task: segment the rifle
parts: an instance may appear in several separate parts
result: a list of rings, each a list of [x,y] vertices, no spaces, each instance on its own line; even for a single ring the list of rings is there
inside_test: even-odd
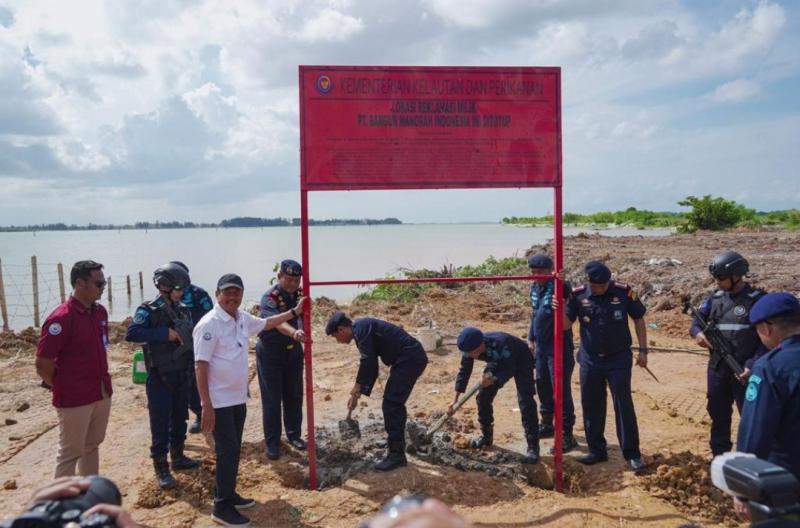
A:
[[[180,335],[182,343],[172,351],[172,357],[173,361],[181,357],[184,353],[188,352],[193,354],[193,338],[192,333],[193,329],[190,319],[182,315],[176,314],[169,302],[164,303],[166,313],[172,322],[174,327],[173,329]]]
[[[724,337],[718,327],[716,321],[708,321],[691,303],[688,298],[683,300],[683,314],[690,314],[699,321],[702,330],[707,340],[712,346],[712,352],[716,353],[728,366],[734,373],[741,384],[744,385],[748,382],[740,378],[745,369],[742,366],[736,359],[730,344]]]

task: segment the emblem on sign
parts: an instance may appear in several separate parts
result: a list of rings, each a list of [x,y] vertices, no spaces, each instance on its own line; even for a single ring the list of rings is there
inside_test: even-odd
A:
[[[316,83],[316,87],[318,91],[322,94],[327,94],[331,91],[333,87],[333,83],[331,79],[326,75],[322,75],[317,79]]]

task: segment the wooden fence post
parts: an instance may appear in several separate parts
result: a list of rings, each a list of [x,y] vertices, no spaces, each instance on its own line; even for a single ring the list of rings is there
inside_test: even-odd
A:
[[[112,291],[113,289],[112,284],[112,280],[111,276],[108,276],[106,280],[107,280],[107,286],[106,284],[107,290],[108,298],[108,302],[110,305],[113,301]]]
[[[3,276],[2,271],[2,261],[0,258],[0,315],[2,315],[3,322],[2,327],[2,331],[9,331],[10,327],[9,327],[7,307],[6,298],[4,288]]]
[[[57,266],[59,285],[59,290],[61,303],[64,303],[66,299],[65,296],[65,287],[63,270],[63,266],[60,261]]]
[[[38,276],[37,261],[37,257],[32,255],[31,260],[32,283],[33,297],[33,307],[34,327],[39,328],[40,326],[39,301]]]
[[[144,292],[143,279],[143,275],[141,271],[138,274],[139,280],[140,296],[143,300]]]
[[[131,280],[130,275],[126,275],[126,279],[127,295],[129,302],[131,299],[131,292],[132,294],[131,287]]]

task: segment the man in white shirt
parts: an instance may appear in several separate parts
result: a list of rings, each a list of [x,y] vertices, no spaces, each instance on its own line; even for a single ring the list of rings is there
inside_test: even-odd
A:
[[[217,460],[216,469],[216,486],[212,521],[225,526],[249,526],[249,519],[238,511],[255,505],[255,500],[243,498],[236,493],[236,487],[242,435],[246,415],[246,401],[248,397],[248,359],[249,337],[273,328],[302,314],[305,299],[301,298],[296,307],[288,311],[264,319],[256,317],[240,309],[244,290],[242,280],[237,274],[226,274],[219,279],[215,293],[217,302],[212,310],[197,323],[193,333],[197,383],[202,405],[201,426],[204,433],[213,433]]]

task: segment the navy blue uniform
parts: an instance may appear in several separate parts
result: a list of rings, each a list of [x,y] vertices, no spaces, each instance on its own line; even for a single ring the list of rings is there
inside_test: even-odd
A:
[[[301,436],[302,419],[304,355],[302,345],[291,337],[282,334],[277,328],[260,332],[256,348],[257,368],[262,404],[262,421],[267,449],[271,452],[278,452],[280,444],[281,430],[281,407],[283,407],[283,423],[288,440],[298,440]],[[276,284],[262,296],[260,304],[260,317],[265,318],[288,311],[295,307],[302,294],[299,289],[291,295]],[[302,317],[295,317],[287,322],[293,329],[302,329],[303,323]]]
[[[148,375],[146,382],[146,391],[151,433],[151,457],[157,459],[166,456],[170,448],[182,450],[186,436],[186,420],[188,416],[188,400],[189,366],[193,364],[193,353],[190,340],[186,347],[168,340],[169,328],[175,328],[175,321],[167,312],[167,301],[160,295],[156,299],[138,307],[126,332],[126,340],[131,342],[145,343],[144,349]],[[179,302],[171,304],[173,316],[191,325],[191,316],[189,310]]]
[[[421,344],[401,328],[388,322],[373,318],[363,318],[354,320],[352,325],[353,337],[360,354],[360,363],[355,382],[360,385],[361,394],[367,396],[371,394],[379,369],[378,359],[391,368],[384,392],[382,407],[388,440],[389,444],[404,442],[407,413],[405,405],[417,380],[425,369],[428,361],[427,356]]]
[[[768,460],[792,472],[796,478],[800,481],[800,333],[786,338],[777,347],[760,358],[755,362],[749,379],[742,411],[737,440],[737,450],[754,454],[760,458]]]
[[[537,282],[531,283],[530,292],[532,314],[528,334],[528,340],[534,342],[536,346],[535,365],[537,391],[539,395],[540,405],[539,411],[543,416],[548,415],[552,416],[554,412],[554,380],[553,333],[554,324],[552,304],[555,281],[549,279],[544,285]],[[571,434],[575,423],[574,404],[571,389],[571,380],[575,365],[573,337],[571,327],[564,330],[563,337],[563,368],[562,372],[563,388],[563,428],[565,433]],[[571,286],[564,282],[562,299],[568,299],[571,295]]]
[[[755,359],[766,351],[759,339],[754,327],[750,324],[748,318],[750,310],[757,300],[766,293],[762,290],[753,288],[746,283],[742,290],[736,293],[719,290],[706,299],[698,310],[709,323],[715,322],[724,338],[730,343],[736,358],[743,367],[751,368]],[[717,455],[731,450],[732,446],[731,438],[732,406],[735,403],[741,415],[745,388],[735,377],[731,369],[720,357],[712,351],[709,360],[707,372],[707,410],[711,420],[710,445],[713,454]],[[690,335],[694,337],[703,330],[699,321],[694,320],[690,329]]]
[[[213,301],[207,292],[203,289],[194,285],[190,285],[190,287],[184,290],[181,300],[181,302],[190,312],[194,326],[199,322],[201,318],[213,308]],[[195,377],[194,364],[189,366],[189,387],[188,389],[189,407],[199,420],[202,412],[202,408]]]
[[[628,285],[611,280],[605,295],[593,295],[588,283],[575,288],[566,308],[567,315],[572,321],[579,320],[581,341],[579,353],[581,394],[586,439],[590,453],[602,457],[607,457],[607,443],[604,435],[607,397],[606,387],[610,388],[614,407],[617,437],[625,460],[640,459],[638,426],[631,394],[631,371],[633,363],[631,349],[632,339],[628,324],[628,316],[637,320],[645,316],[646,308]]]
[[[537,406],[534,397],[535,392],[533,374],[533,358],[525,342],[518,338],[503,332],[490,332],[484,334],[485,351],[476,358],[486,362],[483,373],[490,374],[496,379],[491,386],[479,388],[477,395],[478,417],[482,430],[490,430],[493,426],[493,401],[498,391],[512,378],[515,382],[519,407],[524,431],[527,439],[538,442],[538,427]],[[465,392],[472,372],[475,360],[463,354],[456,379],[455,391],[459,393]]]

